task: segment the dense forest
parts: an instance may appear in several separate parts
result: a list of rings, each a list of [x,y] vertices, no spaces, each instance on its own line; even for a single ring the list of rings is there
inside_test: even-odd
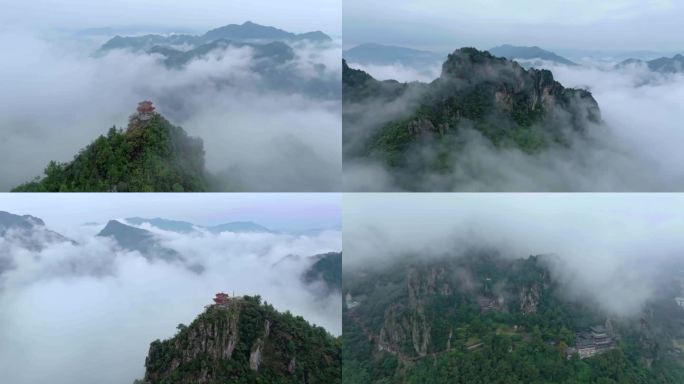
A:
[[[197,383],[292,383],[327,384],[340,383],[341,361],[341,340],[330,335],[325,329],[310,324],[302,317],[276,311],[270,304],[261,302],[260,296],[245,296],[232,299],[227,307],[211,306],[188,326],[180,324],[177,333],[173,338],[163,341],[156,340],[152,343],[145,363],[146,371],[144,380],[138,382],[148,384]]]
[[[198,192],[208,190],[208,178],[204,164],[204,151],[201,139],[189,137],[183,129],[173,125],[160,115],[156,113],[148,120],[142,122],[136,116],[132,116],[127,129],[110,128],[107,134],[101,136],[79,152],[72,161],[64,163],[50,162],[44,172],[44,176],[16,187],[13,192]]]
[[[559,286],[552,280],[541,256],[510,261],[491,254],[418,263],[405,260],[383,270],[345,273],[344,290],[348,294],[343,315],[343,382],[349,384],[372,383],[564,383],[681,383],[684,379],[684,361],[679,350],[672,346],[684,339],[684,313],[664,291],[662,300],[651,301],[641,318],[613,318],[603,314],[592,301],[562,299]],[[568,347],[575,345],[576,333],[597,324],[605,324],[615,339],[616,347],[588,358],[568,353]]]

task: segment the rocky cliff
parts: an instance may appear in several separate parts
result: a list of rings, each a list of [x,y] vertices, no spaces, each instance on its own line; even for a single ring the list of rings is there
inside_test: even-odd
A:
[[[323,329],[309,324],[302,318],[286,313],[280,313],[267,304],[261,304],[259,297],[233,298],[227,307],[211,306],[188,326],[180,325],[178,334],[169,340],[152,342],[146,362],[146,372],[144,382],[149,384],[164,383],[243,383],[266,382],[291,383],[331,383],[340,382],[340,343]]]
[[[602,122],[599,105],[588,90],[567,88],[557,82],[549,70],[525,69],[516,62],[471,48],[463,48],[452,52],[443,64],[440,77],[430,83],[399,83],[395,81],[377,81],[365,72],[343,65],[344,137],[345,156],[349,159],[366,159],[385,165],[396,177],[400,187],[413,190],[418,187],[402,182],[401,177],[415,183],[425,173],[449,173],[458,167],[460,156],[477,135],[483,137],[488,144],[497,149],[515,148],[531,156],[555,147],[567,149],[580,139],[586,139],[589,131]]]
[[[360,297],[358,305],[345,309],[345,318],[351,326],[363,332],[372,345],[375,358],[387,352],[395,357],[401,366],[409,366],[425,357],[442,355],[453,348],[459,349],[474,341],[464,336],[463,323],[488,314],[501,314],[496,316],[516,317],[523,318],[536,315],[543,302],[553,295],[549,274],[537,257],[527,259],[509,260],[493,255],[466,256],[466,257],[405,264],[399,261],[393,270],[381,274],[371,273],[358,280],[353,275],[349,280],[353,287],[348,287],[355,297]]]

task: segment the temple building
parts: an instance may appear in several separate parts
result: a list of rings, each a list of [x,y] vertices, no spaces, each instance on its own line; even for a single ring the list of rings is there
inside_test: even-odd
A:
[[[230,303],[230,298],[228,294],[222,292],[218,292],[213,299],[214,303],[215,303],[214,306],[220,308],[228,308],[228,307]]]
[[[615,345],[605,326],[598,325],[596,326],[592,326],[589,331],[579,332],[575,334],[575,347],[569,347],[566,352],[568,359],[575,353],[579,354],[580,359],[591,357],[595,355],[600,354],[613,349]]]
[[[683,310],[684,308],[684,297],[676,297],[675,300],[676,304],[682,308]]]
[[[139,103],[137,109],[137,118],[142,121],[146,121],[150,119],[154,115],[155,108],[152,102],[148,100],[144,100]]]
[[[486,313],[492,311],[498,311],[502,309],[501,306],[503,302],[503,298],[492,298],[483,296],[479,296],[477,300],[478,305],[481,313]]]

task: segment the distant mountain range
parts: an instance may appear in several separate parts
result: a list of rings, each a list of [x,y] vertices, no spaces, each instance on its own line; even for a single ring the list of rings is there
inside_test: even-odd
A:
[[[185,51],[166,46],[156,45],[148,50],[147,53],[154,54],[160,54],[165,57],[164,63],[167,67],[174,68],[180,68],[191,61],[204,56],[219,49],[225,49],[229,47],[238,48],[250,47],[254,52],[253,58],[257,60],[262,59],[270,59],[276,64],[281,64],[294,59],[294,52],[292,48],[286,44],[278,41],[261,44],[234,42],[224,39],[219,39],[206,44],[201,45],[189,50]]]
[[[251,50],[252,59],[249,63],[249,69],[258,75],[253,80],[257,88],[309,95],[313,97],[340,100],[340,86],[339,75],[327,68],[324,63],[310,58],[297,58],[295,50],[303,42],[313,43],[318,50],[326,50],[333,39],[319,31],[296,34],[272,27],[259,25],[251,22],[246,22],[240,25],[233,24],[218,28],[199,36],[182,34],[162,35],[154,34],[127,37],[115,36],[100,47],[95,53],[95,57],[102,57],[115,50],[125,50],[139,54],[160,56],[163,64],[166,68],[175,70],[182,69],[197,60],[222,60],[227,50],[247,48]],[[234,85],[234,81],[229,74],[218,72],[212,79],[212,84],[218,87],[229,87]],[[303,73],[300,66],[302,60],[313,61],[313,72]],[[171,105],[183,104],[179,102]]]
[[[39,218],[28,215],[17,215],[4,211],[0,211],[0,237],[6,237],[12,234],[12,239],[18,241],[23,247],[34,250],[39,250],[43,248],[45,244],[59,242],[69,242],[75,245],[76,242],[58,233],[46,228],[45,223]]]
[[[62,235],[47,228],[42,219],[28,215],[18,215],[3,211],[0,211],[0,237],[5,241],[0,241],[0,276],[5,272],[14,269],[17,265],[11,248],[15,246],[33,251],[40,251],[50,244],[61,243],[67,242],[77,246],[76,242]]]
[[[365,43],[344,51],[343,56],[347,61],[365,65],[369,64],[384,65],[401,64],[406,66],[413,67],[438,64],[444,60],[446,55],[423,50],[419,50],[397,46],[377,44],[373,43]]]
[[[107,237],[111,238],[122,248],[129,251],[137,251],[147,259],[152,261],[158,259],[170,262],[179,261],[183,263],[184,259],[177,251],[165,247],[160,244],[158,238],[152,233],[146,230],[130,226],[122,223],[116,220],[110,220],[105,227],[96,235],[102,237]],[[201,272],[202,268],[199,269],[195,268],[196,272]]]
[[[190,261],[183,255],[175,250],[163,245],[163,237],[148,230],[137,227],[143,225],[149,225],[162,230],[185,234],[203,231],[218,234],[225,232],[275,234],[280,233],[250,221],[236,221],[210,226],[200,226],[184,221],[155,218],[130,217],[123,220],[110,220],[96,236],[112,239],[118,248],[128,251],[135,251],[151,262],[161,261],[171,263],[178,263],[194,273],[201,274],[204,270],[204,266]],[[0,274],[15,267],[15,261],[11,246],[16,246],[33,251],[40,251],[49,245],[61,242],[69,242],[74,245],[79,244],[62,235],[46,228],[45,223],[39,218],[28,215],[22,216],[0,211],[0,238],[5,238],[0,243]],[[301,277],[303,284],[311,285],[316,282],[322,282],[326,288],[320,292],[325,296],[340,291],[341,279],[341,252],[306,256],[310,264]],[[290,255],[283,257],[284,261],[292,260],[297,261],[303,260],[299,256]],[[89,222],[86,226],[98,226],[102,224]],[[322,231],[308,234],[315,235]],[[299,234],[289,234],[293,236],[299,236]]]
[[[297,34],[285,31],[274,27],[261,25],[248,21],[240,25],[231,24],[211,30],[202,35],[174,34],[165,36],[165,35],[152,34],[140,36],[123,37],[118,35],[107,41],[100,49],[101,53],[114,49],[129,49],[135,51],[145,51],[157,46],[175,46],[196,47],[214,42],[218,40],[225,40],[244,43],[259,43],[282,42],[289,43],[301,41],[308,41],[316,43],[323,43],[333,41],[330,37],[322,32],[318,31]]]
[[[240,233],[276,233],[265,227],[250,221],[241,221],[231,222],[210,226],[201,226],[183,221],[170,220],[161,218],[153,218],[151,219],[136,217],[124,219],[128,222],[134,225],[148,224],[163,230],[171,231],[181,233],[187,233],[203,229],[213,233],[229,232]]]
[[[538,59],[571,66],[576,66],[577,64],[552,52],[536,46],[529,47],[527,46],[515,46],[506,44],[489,49],[489,52],[493,55],[506,58],[510,60],[533,60]]]
[[[667,74],[680,73],[684,72],[684,55],[678,54],[671,58],[663,57],[656,59],[647,61],[631,58],[624,61],[616,65],[616,68],[623,68],[627,66],[638,65],[646,65],[650,70],[658,73]]]

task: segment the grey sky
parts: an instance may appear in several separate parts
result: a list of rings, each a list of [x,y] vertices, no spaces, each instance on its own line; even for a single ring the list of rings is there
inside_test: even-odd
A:
[[[645,303],[653,294],[659,274],[684,253],[684,241],[681,234],[684,229],[684,196],[676,194],[471,194],[400,193],[396,194],[348,194],[343,197],[344,229],[344,266],[347,271],[394,264],[397,257],[409,255],[422,259],[445,256],[454,257],[473,249],[498,250],[503,257],[524,258],[530,255],[551,254],[549,265],[554,278],[563,285],[564,294],[598,303],[608,313],[621,316],[637,315]]]
[[[298,33],[315,30],[321,30],[332,35],[339,36],[341,32],[341,0],[304,0],[286,1],[258,0],[200,0],[194,1],[172,0],[120,0],[102,1],[80,0],[38,0],[26,1],[0,0],[0,25],[4,27],[16,27],[34,30],[67,29],[74,30],[90,28],[143,26],[186,29],[202,31],[232,23],[241,23],[248,20],[261,24],[270,25]]]
[[[511,251],[522,256],[541,253],[561,253],[565,250],[590,250],[592,254],[598,250],[613,251],[635,241],[654,242],[652,251],[656,252],[657,239],[667,238],[666,243],[684,247],[684,242],[677,240],[684,229],[684,196],[677,194],[553,194],[526,193],[512,194],[433,193],[429,194],[388,193],[384,194],[346,194],[343,199],[345,263],[366,257],[377,258],[380,252],[411,252],[430,253],[430,249],[444,249],[463,241],[497,243],[504,240]]]
[[[169,219],[186,220],[199,225],[209,225],[235,221],[253,221],[273,229],[291,229],[296,230],[318,228],[337,228],[341,226],[340,194],[283,194],[203,193],[163,194],[165,193],[115,194],[111,193],[99,194],[80,193],[74,194],[6,194],[0,194],[0,209],[16,214],[29,214],[43,219],[48,227],[55,229],[78,225],[88,222],[97,222],[102,223],[114,218],[122,218],[134,216],[145,217],[160,217]]]
[[[517,45],[535,45],[551,48],[578,49],[682,51],[681,37],[684,32],[684,3],[671,0],[578,0],[556,1],[530,0],[460,0],[456,2],[445,0],[379,0],[375,1],[355,0],[344,0],[343,5],[343,24],[345,49],[363,42],[375,42],[442,51],[449,51],[462,46],[473,46],[483,49],[506,43]]]

